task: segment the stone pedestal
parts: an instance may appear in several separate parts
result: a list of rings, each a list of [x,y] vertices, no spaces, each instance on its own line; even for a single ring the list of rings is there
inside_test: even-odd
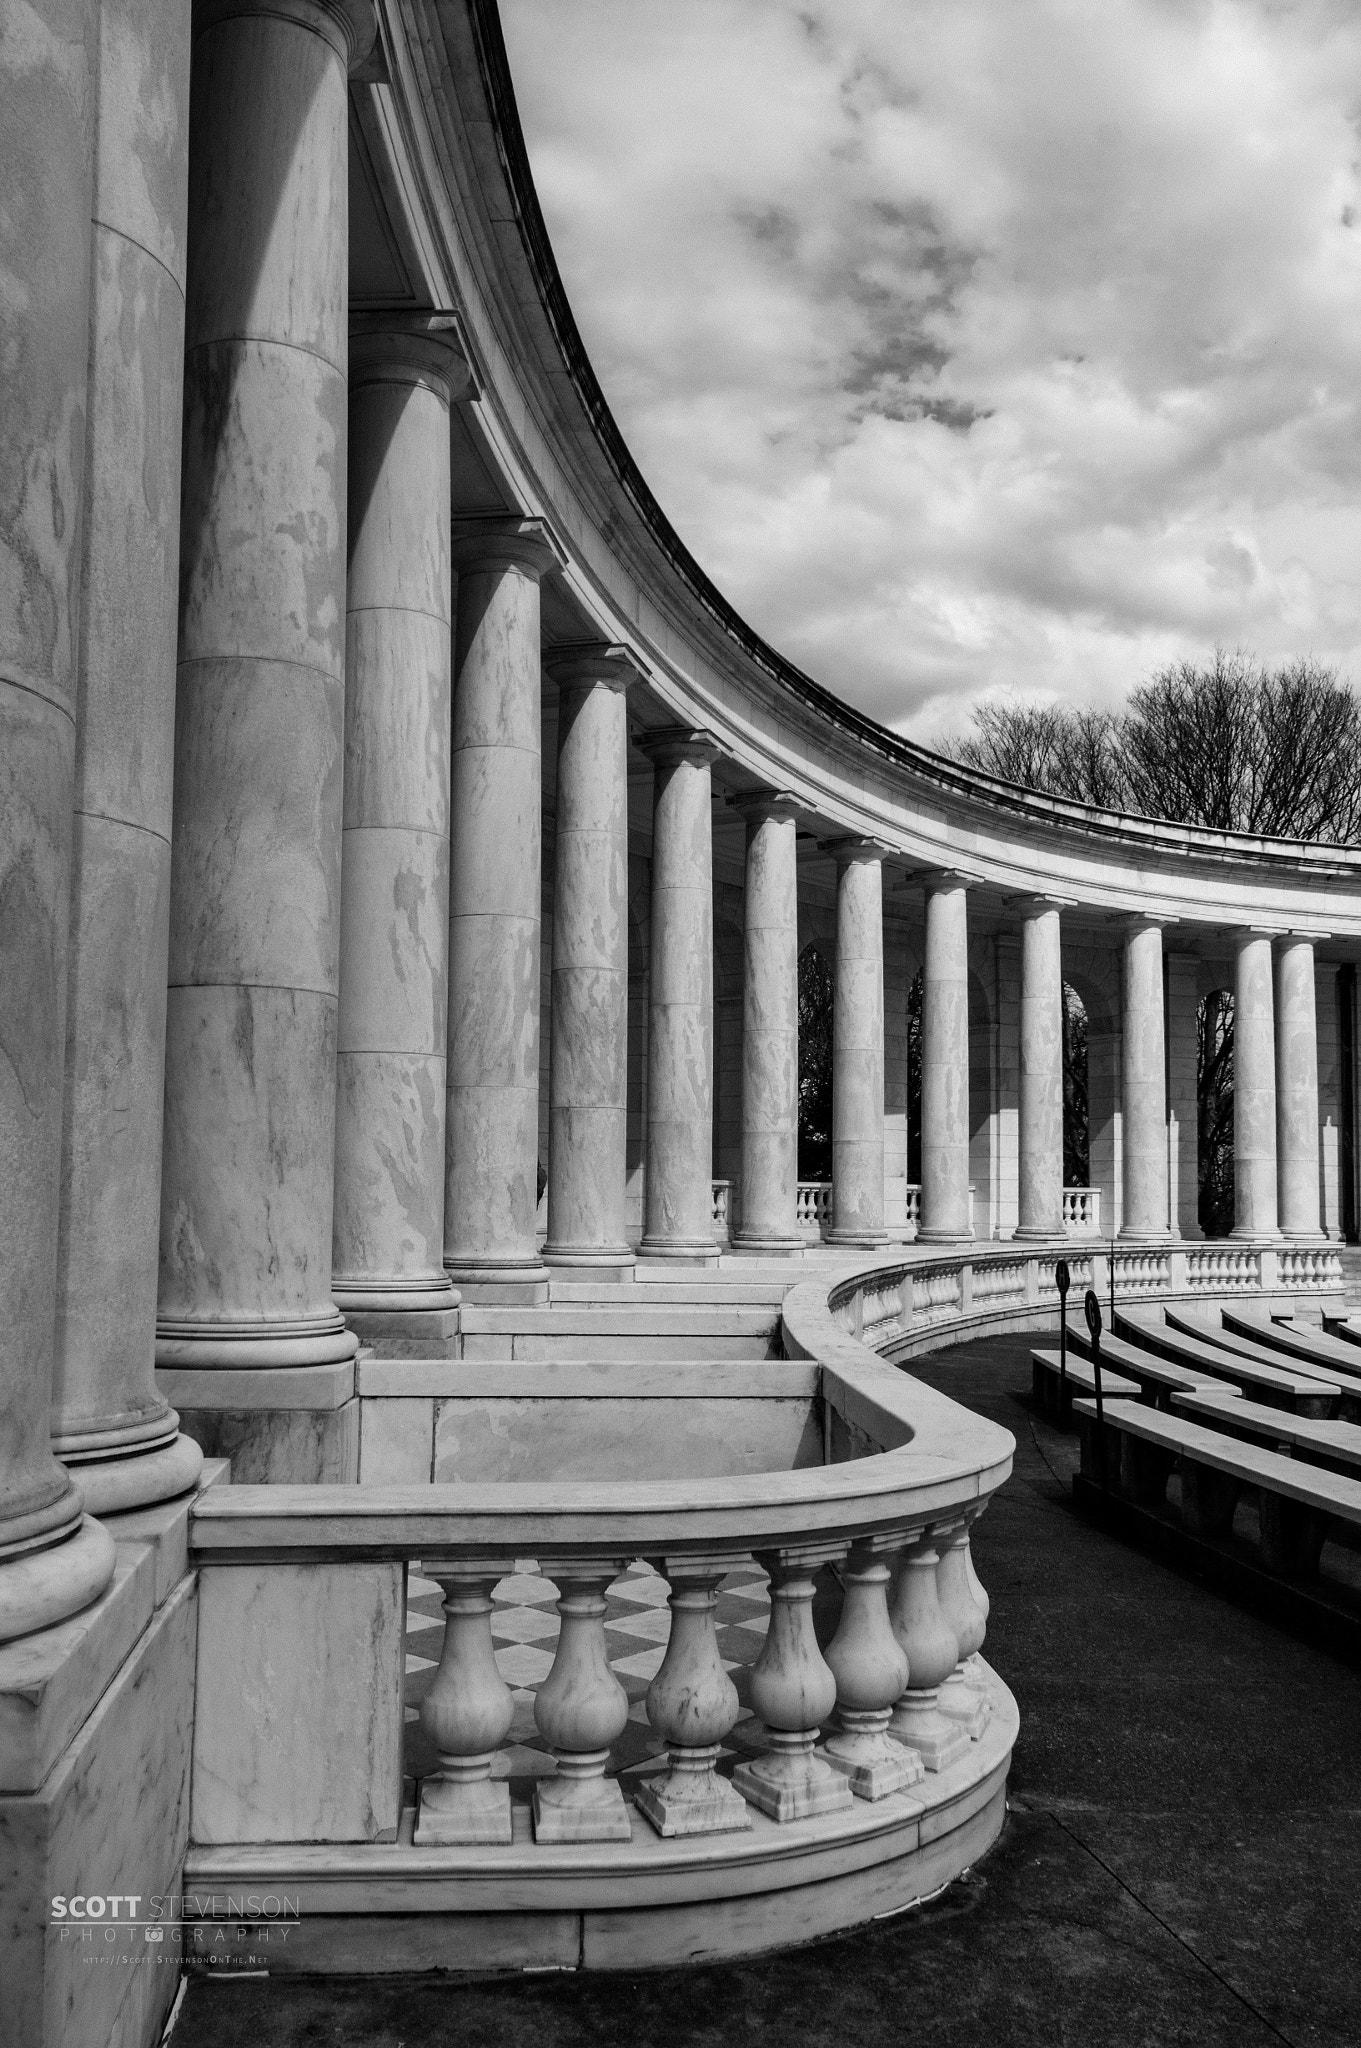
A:
[[[509,1785],[490,1776],[494,1754],[509,1732],[514,1716],[514,1700],[495,1664],[490,1622],[495,1583],[514,1569],[513,1559],[446,1564],[426,1559],[422,1569],[438,1580],[444,1596],[445,1634],[438,1671],[420,1707],[421,1722],[439,1754],[439,1772],[423,1779],[414,1837],[415,1844],[511,1843],[512,1825]]]
[[[742,1149],[736,1245],[768,1254],[800,1252],[803,1241],[796,1228],[798,1159],[798,903],[795,808],[790,797],[763,790],[738,800],[746,821],[742,1070]]]
[[[1276,958],[1276,1088],[1280,1228],[1287,1239],[1304,1242],[1321,1241],[1318,1046],[1315,991],[1315,939],[1294,933],[1279,943]]]
[[[95,1524],[81,1524],[81,1495],[50,1449],[65,1037],[87,380],[90,339],[90,246],[98,9],[39,0],[0,46],[0,117],[6,176],[4,405],[0,408],[0,858],[0,1363],[0,1641],[55,1622],[94,1599],[113,1575],[113,1545]]]
[[[969,1069],[967,884],[958,876],[927,877],[926,924],[922,1020],[922,1183],[920,1240],[938,1242],[963,1242],[972,1236],[969,1189]]]
[[[828,1241],[842,1245],[875,1248],[888,1243],[884,1220],[884,1059],[882,847],[873,842],[847,839],[831,843],[837,866],[837,937],[834,979],[832,1156],[833,1218]]]
[[[1059,904],[1047,899],[1031,899],[1022,905],[1019,1113],[1019,1174],[1017,1239],[1048,1240],[1063,1236],[1064,1089],[1063,1084],[1063,1004]]]
[[[1258,1240],[1278,1237],[1276,1055],[1273,992],[1272,934],[1264,931],[1246,930],[1236,935],[1234,1042],[1234,1238]],[[1315,1167],[1315,1201],[1317,1197],[1317,1172]]]
[[[560,1631],[552,1669],[535,1697],[536,1727],[553,1748],[557,1775],[537,1782],[533,1797],[534,1840],[543,1843],[625,1841],[631,1839],[631,1822],[618,1779],[606,1776],[610,1748],[627,1725],[628,1698],[609,1666],[603,1626],[606,1588],[624,1567],[623,1559],[558,1559],[551,1566],[552,1581],[559,1586]]]
[[[111,0],[102,8],[90,339],[90,375],[62,1175],[53,1407],[53,1448],[79,1475],[87,1506],[96,1512],[154,1502],[194,1484],[202,1458],[153,1382],[155,1337],[174,743],[190,27],[188,9],[165,20],[137,0]]]
[[[1142,1242],[1160,1242],[1168,1237],[1168,1169],[1162,927],[1157,921],[1139,920],[1126,933],[1124,950],[1122,1059],[1123,1200],[1120,1238]]]
[[[458,1298],[443,1267],[447,998],[448,988],[451,621],[449,407],[469,376],[451,321],[417,316],[381,327],[366,321],[351,336],[348,485],[349,534],[343,842],[332,1293],[356,1332],[390,1355],[431,1335],[445,1352],[431,1319],[452,1310]],[[404,1327],[412,1316],[424,1319],[420,1336]]]
[[[651,896],[650,962],[644,1256],[714,1264],[719,1256],[712,1225],[713,1075],[713,947],[711,765],[718,751],[706,733],[668,729],[640,741],[655,766]]]
[[[627,1107],[628,871],[627,688],[638,670],[623,647],[600,643],[557,650],[549,666],[559,691],[551,1020],[548,1191],[549,1238],[543,1253],[550,1264],[621,1275],[635,1263],[625,1232]]]
[[[649,1722],[666,1741],[669,1769],[665,1775],[645,1782],[634,1796],[639,1809],[663,1838],[745,1831],[753,1825],[746,1802],[716,1770],[722,1744],[734,1726],[739,1712],[739,1697],[720,1657],[714,1621],[718,1587],[726,1568],[720,1560],[663,1559],[662,1564],[670,1583],[671,1626],[664,1661],[645,1698]]]
[[[751,1705],[765,1726],[767,1753],[737,1766],[732,1782],[743,1797],[773,1820],[783,1823],[849,1808],[854,1800],[846,1776],[817,1751],[819,1727],[831,1714],[836,1698],[836,1678],[818,1648],[812,1617],[816,1570],[837,1553],[811,1550],[805,1555],[784,1552],[763,1554],[757,1560],[770,1575],[770,1617],[767,1636],[751,1675]]]
[[[453,703],[448,1044],[444,1267],[469,1299],[510,1303],[546,1301],[548,1275],[537,1248],[541,875],[540,578],[559,557],[542,520],[502,518],[459,522],[453,539],[458,592]]]
[[[305,1365],[344,1359],[358,1347],[330,1296],[343,774],[347,380],[348,151],[347,66],[372,40],[373,20],[315,0],[217,0],[197,16],[192,72],[180,603],[158,1360],[164,1366]]]

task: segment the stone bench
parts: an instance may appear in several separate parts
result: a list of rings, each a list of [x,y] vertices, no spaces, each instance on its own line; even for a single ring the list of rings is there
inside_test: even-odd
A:
[[[1316,1572],[1320,1552],[1332,1520],[1361,1528],[1361,1481],[1251,1443],[1245,1443],[1183,1415],[1169,1415],[1140,1404],[1117,1401],[1104,1414],[1104,1440],[1098,1429],[1095,1402],[1082,1399],[1073,1404],[1082,1438],[1082,1475],[1094,1484],[1104,1481],[1134,1506],[1159,1507],[1165,1502],[1167,1481],[1175,1468],[1181,1472],[1181,1527],[1196,1538],[1228,1537],[1239,1498],[1245,1488],[1259,1495],[1259,1557],[1267,1572],[1281,1578],[1304,1578]]]
[[[1357,1344],[1292,1318],[1274,1319],[1267,1314],[1226,1310],[1222,1312],[1223,1327],[1229,1341],[1251,1341],[1259,1348],[1289,1359],[1299,1367],[1319,1373],[1338,1385],[1340,1392],[1340,1415],[1348,1422],[1361,1424],[1361,1349]]]
[[[1169,1411],[1172,1393],[1205,1387],[1225,1389],[1231,1385],[1222,1375],[1173,1363],[1138,1344],[1107,1334],[1102,1339],[1103,1389],[1108,1371],[1112,1369],[1136,1381],[1144,1401]],[[1075,1350],[1083,1359],[1091,1359],[1092,1347],[1087,1332],[1070,1326],[1069,1335],[1070,1358]]]
[[[1264,1402],[1300,1414],[1326,1418],[1336,1414],[1342,1393],[1335,1379],[1325,1379],[1316,1373],[1295,1371],[1283,1361],[1278,1365],[1243,1355],[1242,1348],[1232,1350],[1213,1342],[1208,1329],[1198,1336],[1174,1325],[1160,1309],[1116,1309],[1115,1322],[1119,1335],[1187,1370],[1210,1374],[1222,1382],[1232,1382]]]
[[[1087,1359],[1076,1356],[1070,1348],[1066,1363],[1067,1392],[1062,1393],[1061,1353],[1055,1349],[1036,1349],[1031,1352],[1033,1397],[1046,1415],[1057,1419],[1061,1428],[1071,1428],[1071,1409],[1074,1398],[1083,1395],[1094,1395],[1096,1384],[1094,1367]],[[1103,1399],[1140,1397],[1142,1390],[1136,1381],[1106,1367],[1103,1359],[1102,1378]]]
[[[1296,1416],[1276,1408],[1246,1400],[1234,1392],[1223,1394],[1209,1390],[1173,1395],[1173,1413],[1187,1415],[1229,1436],[1264,1443],[1304,1462],[1345,1473],[1361,1475],[1361,1428],[1348,1422]]]

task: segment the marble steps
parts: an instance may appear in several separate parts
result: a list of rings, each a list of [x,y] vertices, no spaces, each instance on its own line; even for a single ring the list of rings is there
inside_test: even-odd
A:
[[[777,1304],[661,1302],[643,1306],[603,1304],[562,1304],[544,1309],[465,1306],[461,1314],[463,1359],[467,1360],[571,1361],[756,1359],[777,1356],[780,1324]]]

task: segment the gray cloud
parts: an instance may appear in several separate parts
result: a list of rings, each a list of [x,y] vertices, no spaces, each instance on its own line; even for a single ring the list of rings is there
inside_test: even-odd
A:
[[[1343,4],[1108,0],[1090,10],[1037,0],[685,0],[501,0],[534,172],[569,294],[606,392],[649,480],[694,552],[752,623],[829,686],[886,721],[927,736],[990,691],[1114,702],[1157,663],[1227,641],[1274,657],[1308,650],[1352,668],[1361,636],[1361,248],[1357,110],[1361,102],[1361,18]]]

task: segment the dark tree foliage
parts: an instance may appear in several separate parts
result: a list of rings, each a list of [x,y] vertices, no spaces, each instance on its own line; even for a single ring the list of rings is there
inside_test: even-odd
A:
[[[1123,713],[1113,714],[1064,707],[994,704],[977,707],[973,732],[944,751],[961,762],[1040,791],[1111,809],[1214,829],[1340,844],[1361,842],[1361,703],[1336,671],[1307,658],[1270,671],[1248,654],[1217,649],[1207,668],[1184,662],[1165,668],[1132,694]]]
[[[801,1180],[830,1180],[832,1171],[833,981],[831,972],[818,949],[810,943],[800,954],[798,964],[798,1006],[799,1010],[798,1075],[799,1096],[798,1175]]]
[[[1228,990],[1220,989],[1205,998],[1198,1009],[1198,1141],[1199,1165],[1198,1218],[1201,1228],[1209,1239],[1229,1236],[1234,1223],[1234,997]]]
[[[1090,1142],[1088,1076],[1088,1022],[1086,1010],[1075,990],[1065,983],[1063,989],[1064,1184],[1067,1188],[1090,1186]]]
[[[922,1175],[921,1140],[922,1044],[923,973],[919,970],[911,985],[907,1005],[908,1042],[907,1180],[909,1184],[920,1185]]]

